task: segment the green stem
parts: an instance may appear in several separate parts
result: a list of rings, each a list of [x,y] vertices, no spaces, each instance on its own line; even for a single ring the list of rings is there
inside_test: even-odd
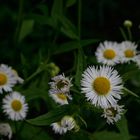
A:
[[[15,140],[18,140],[18,133],[17,122],[15,120],[14,124],[15,128]]]
[[[129,40],[132,40],[132,35],[130,27],[127,27],[128,34]]]
[[[15,33],[15,45],[18,41],[18,38],[19,34],[22,21],[23,15],[23,4],[24,0],[19,0],[19,8],[17,20],[17,25]]]
[[[78,28],[79,40],[81,37],[81,12],[82,4],[82,0],[78,0]]]
[[[125,40],[127,40],[127,37],[123,29],[121,28],[119,28],[124,39]]]

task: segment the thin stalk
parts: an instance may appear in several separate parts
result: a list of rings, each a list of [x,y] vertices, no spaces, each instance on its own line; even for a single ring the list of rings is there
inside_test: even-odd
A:
[[[132,40],[132,35],[130,27],[127,27],[128,34],[129,40]]]
[[[19,0],[19,8],[17,20],[17,25],[15,33],[15,39],[14,37],[15,41],[15,45],[18,41],[18,38],[20,31],[22,21],[23,15],[23,8],[24,0]]]
[[[78,29],[79,41],[81,37],[81,13],[82,9],[81,11],[82,7],[82,0],[78,0]]]
[[[125,41],[126,39],[127,41],[127,37],[123,29],[121,28],[119,28],[122,35]]]

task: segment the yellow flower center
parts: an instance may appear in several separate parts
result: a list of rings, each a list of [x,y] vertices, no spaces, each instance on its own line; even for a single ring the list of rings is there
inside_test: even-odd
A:
[[[104,54],[103,54],[106,59],[113,59],[116,55],[115,51],[111,49],[108,49],[104,51]]]
[[[100,95],[106,95],[109,91],[111,87],[110,86],[110,82],[107,78],[103,77],[98,77],[94,80],[93,85],[93,89]]]
[[[16,111],[20,111],[22,107],[22,103],[18,100],[13,100],[11,104],[13,110]]]
[[[56,94],[58,98],[62,100],[66,100],[67,98],[65,94],[63,93],[58,93]]]
[[[2,85],[6,84],[7,80],[7,76],[5,74],[1,73],[0,74],[0,85]]]
[[[126,57],[130,58],[133,57],[135,56],[133,55],[135,55],[133,50],[128,50],[130,49],[127,50],[124,52]]]

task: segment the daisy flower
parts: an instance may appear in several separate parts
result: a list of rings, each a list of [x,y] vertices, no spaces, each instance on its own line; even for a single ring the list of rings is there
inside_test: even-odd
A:
[[[135,43],[128,41],[122,41],[124,42],[120,43],[120,59],[122,63],[131,62],[129,61],[134,61],[135,63],[136,57],[137,52],[138,53],[136,49],[137,49],[137,45]]]
[[[99,44],[99,45],[96,52],[95,53],[96,57],[98,62],[103,64],[110,65],[114,65],[120,62],[119,52],[118,45],[116,42],[106,41],[104,42]]]
[[[71,80],[73,80],[66,77],[65,76],[64,74],[60,75],[59,75],[52,78],[53,82],[48,83],[51,85],[51,90],[54,90],[52,89],[57,90],[61,90],[63,92],[69,92],[71,85],[72,87]]]
[[[51,126],[53,130],[56,134],[60,134],[61,135],[66,133],[67,131],[67,129],[61,126],[61,122],[54,122],[56,123],[52,123]]]
[[[18,72],[14,69],[12,69],[12,71],[14,75],[17,82],[18,83],[22,84],[24,81],[20,76],[19,78]]]
[[[12,91],[12,87],[16,84],[16,79],[14,75],[13,74],[11,67],[6,66],[8,65],[2,64],[0,66],[0,93],[3,93],[3,91],[7,92],[11,92]]]
[[[78,127],[77,126],[77,125],[73,117],[69,116],[64,116],[61,120],[60,122],[56,122],[51,124],[52,128],[53,129],[55,133],[57,133],[61,135],[61,134],[65,134],[66,132],[71,130]]]
[[[0,123],[0,135],[5,136],[7,136],[9,140],[12,138],[12,130],[9,124],[7,123]]]
[[[140,55],[139,53],[136,57],[135,62],[138,68],[140,69]]]
[[[61,123],[62,127],[63,127],[70,131],[71,130],[75,128],[76,127],[76,123],[73,117],[69,116],[64,116],[61,121]]]
[[[103,108],[108,108],[111,104],[111,106],[116,105],[116,104],[119,98],[120,100],[121,98],[120,94],[122,93],[121,91],[123,86],[122,85],[122,80],[120,76],[119,76],[117,71],[112,68],[108,66],[102,66],[98,68],[96,68],[93,66],[91,66],[86,69],[82,75],[81,86],[82,86],[81,89],[83,93],[85,93],[87,100],[91,101],[92,104],[96,106],[99,106]]]
[[[7,115],[9,119],[14,120],[16,121],[25,119],[25,118],[27,114],[28,106],[26,102],[25,104],[25,97],[23,96],[19,93],[15,91],[16,92],[13,92],[7,95],[3,98],[3,104],[2,109],[3,107],[3,112]]]
[[[52,99],[57,103],[61,105],[68,104],[68,99],[72,100],[72,97],[67,93],[63,93],[62,91],[58,90],[49,90],[49,94]]]
[[[107,123],[110,124],[114,124],[112,123],[116,122],[121,119],[121,116],[124,112],[123,106],[124,108],[123,104],[122,106],[116,105],[113,107],[111,107],[104,109],[104,111],[102,115],[102,117],[106,118],[107,119]]]

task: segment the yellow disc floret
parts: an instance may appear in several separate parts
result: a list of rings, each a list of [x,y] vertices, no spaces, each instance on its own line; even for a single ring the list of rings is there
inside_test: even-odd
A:
[[[109,91],[111,87],[110,86],[110,82],[107,78],[103,77],[98,77],[94,80],[93,85],[93,89],[98,93],[96,94],[102,95],[106,95]]]
[[[66,100],[67,98],[65,94],[63,93],[58,93],[56,94],[58,98],[62,100]]]
[[[0,85],[5,85],[7,81],[7,76],[5,74],[1,73],[0,74]]]
[[[129,58],[134,57],[135,54],[133,50],[127,49],[129,50],[127,50],[123,53],[125,53],[125,56]]]
[[[22,103],[18,100],[13,100],[11,104],[13,110],[16,111],[20,111],[22,107]]]
[[[106,49],[108,50],[105,50],[103,54],[106,59],[113,59],[116,55],[115,51],[111,49]]]

